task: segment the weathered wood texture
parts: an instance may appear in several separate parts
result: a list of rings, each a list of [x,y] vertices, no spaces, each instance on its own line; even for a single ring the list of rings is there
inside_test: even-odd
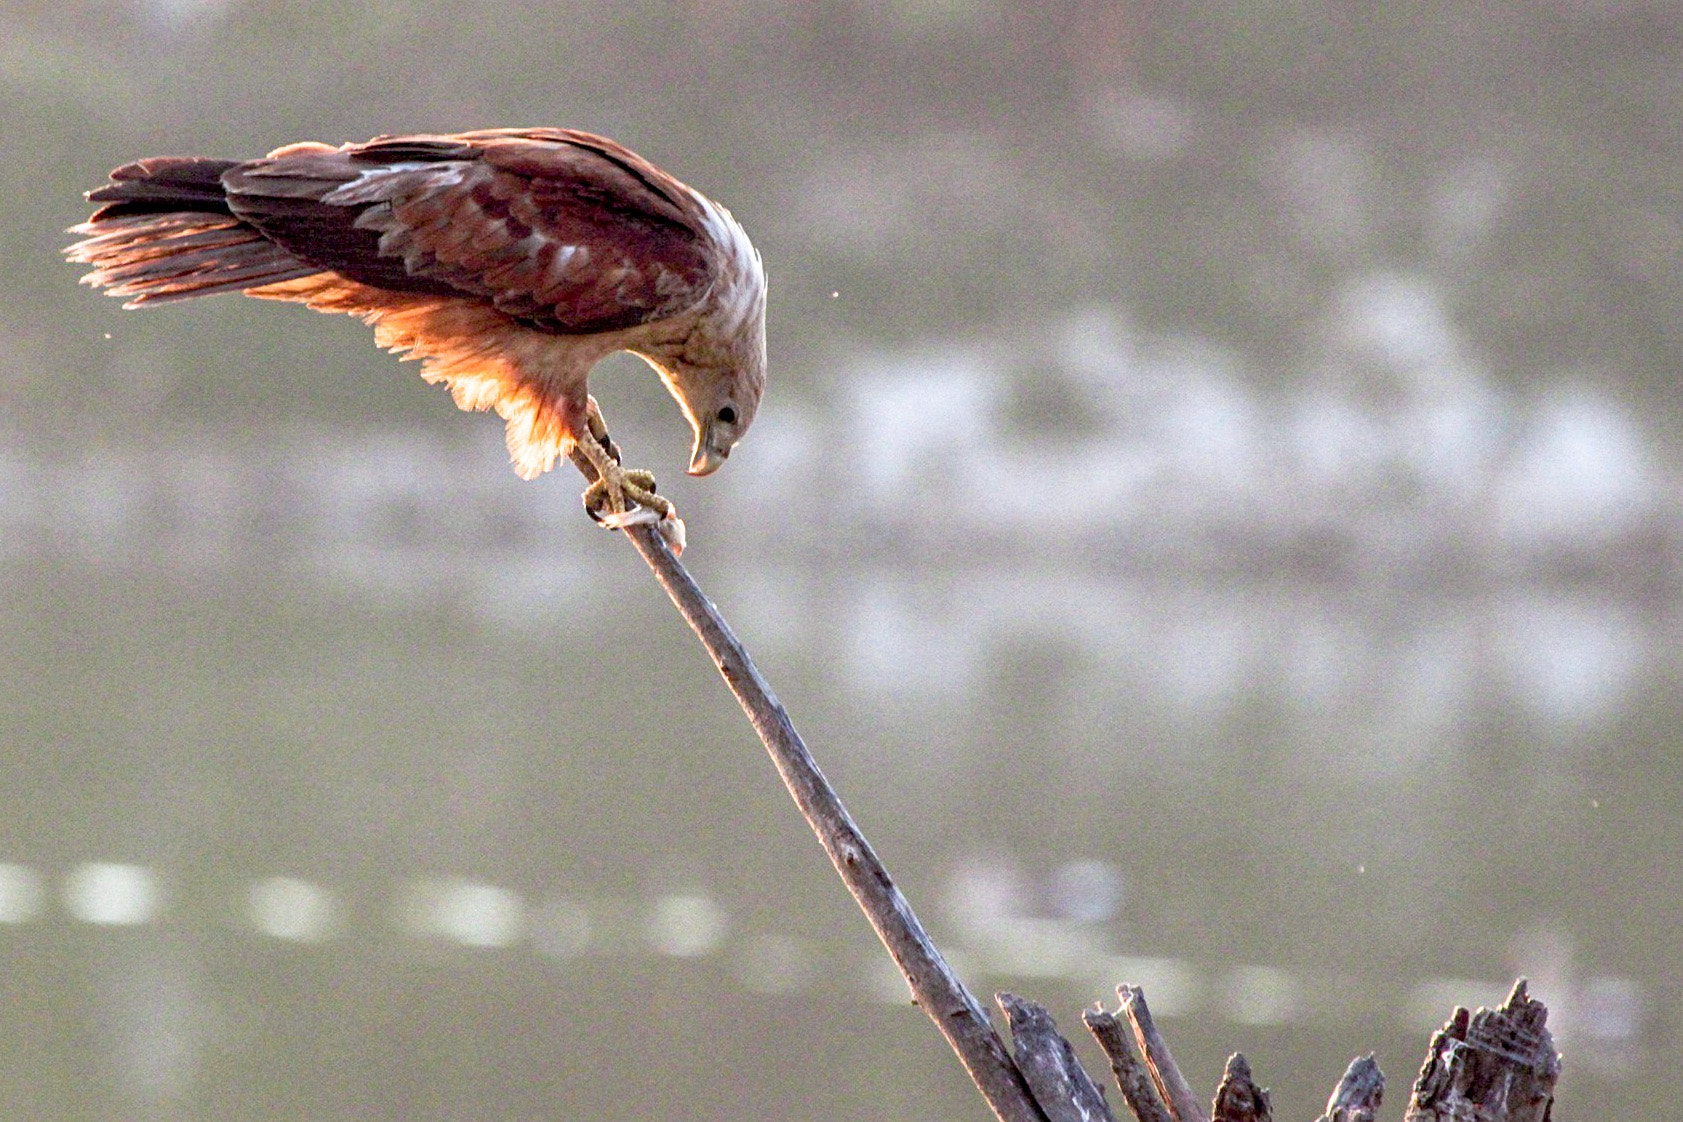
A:
[[[1016,1062],[1041,1108],[1051,1122],[1115,1122],[1115,1118],[1101,1090],[1081,1066],[1069,1041],[1060,1034],[1053,1019],[1043,1006],[1007,993],[1000,993],[994,998],[1006,1015],[1012,1036]]]
[[[1124,983],[1117,990],[1123,1012],[1129,1021],[1140,1052],[1151,1075],[1158,1094],[1177,1122],[1209,1122],[1187,1081],[1180,1071],[1165,1041],[1156,1027],[1141,988]]]
[[[1317,1122],[1374,1122],[1383,1098],[1385,1079],[1373,1055],[1353,1059],[1328,1101],[1326,1111]]]
[[[1227,1061],[1222,1080],[1217,1089],[1211,1110],[1212,1122],[1272,1122],[1271,1107],[1267,1091],[1255,1085],[1248,1062],[1242,1053],[1234,1053]]]
[[[1529,996],[1526,979],[1518,980],[1504,1005],[1496,1010],[1481,1008],[1473,1014],[1457,1007],[1446,1026],[1435,1034],[1405,1115],[1405,1122],[1549,1122],[1554,1087],[1560,1073],[1560,1059],[1546,1024],[1547,1007]]]
[[[1120,1016],[1096,1007],[1083,1013],[1083,1021],[1109,1060],[1114,1077],[1126,1104],[1139,1122],[1174,1122],[1173,1117],[1158,1095],[1152,1076],[1135,1053],[1129,1034]]]

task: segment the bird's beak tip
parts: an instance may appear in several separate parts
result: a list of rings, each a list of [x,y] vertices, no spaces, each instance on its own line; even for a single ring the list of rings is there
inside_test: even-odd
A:
[[[712,473],[722,466],[727,455],[701,445],[695,450],[688,468],[688,474],[692,476],[704,476]]]

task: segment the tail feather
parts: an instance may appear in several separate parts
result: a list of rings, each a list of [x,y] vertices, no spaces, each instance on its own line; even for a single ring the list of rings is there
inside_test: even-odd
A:
[[[185,221],[171,222],[160,216],[123,222],[85,223],[72,228],[70,232],[91,235],[67,252],[74,261],[87,262],[117,247],[123,247],[126,262],[141,262],[188,252],[235,246],[250,243],[249,232],[234,220],[217,221],[194,215],[178,215]]]
[[[87,221],[69,230],[85,238],[64,250],[70,261],[94,266],[81,282],[106,289],[110,295],[126,298],[125,308],[228,292],[295,279],[321,272],[267,240],[257,229],[232,215],[220,177],[236,162],[163,156],[122,166],[111,173],[111,182],[88,193],[91,201],[105,204]]]
[[[92,221],[140,214],[182,211],[203,211],[232,215],[220,177],[239,162],[189,157],[154,157],[123,165],[110,173],[110,182],[87,193],[90,201],[107,204],[94,215]]]

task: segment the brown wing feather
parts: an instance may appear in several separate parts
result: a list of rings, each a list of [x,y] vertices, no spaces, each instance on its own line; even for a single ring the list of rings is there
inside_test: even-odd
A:
[[[331,151],[310,148],[239,166],[223,177],[232,211],[300,259],[364,284],[399,292],[478,297],[527,324],[560,334],[584,334],[623,329],[676,314],[699,302],[711,280],[695,202],[683,185],[611,141],[565,130],[491,130],[458,135],[384,138]]]

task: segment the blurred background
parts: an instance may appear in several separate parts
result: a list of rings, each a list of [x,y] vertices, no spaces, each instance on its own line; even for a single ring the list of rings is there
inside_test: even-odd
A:
[[[80,287],[57,253],[107,168],[146,154],[256,155],[287,141],[507,125],[567,125],[608,133],[730,205],[758,241],[771,272],[772,387],[753,433],[718,477],[686,479],[686,425],[640,362],[610,359],[594,382],[629,461],[655,469],[689,521],[691,568],[734,623],[905,890],[973,988],[1037,997],[1069,1028],[1120,981],[1142,982],[1192,1083],[1209,1092],[1229,1051],[1245,1050],[1283,1117],[1312,1118],[1351,1056],[1376,1049],[1398,1117],[1430,1034],[1456,1003],[1496,1002],[1519,972],[1548,1003],[1565,1058],[1558,1117],[1658,1117],[1682,1050],[1683,392],[1683,11],[1655,0],[1490,0],[1433,4],[693,0],[687,4],[11,0],[0,13],[0,974],[0,1115],[22,1119],[983,1119],[988,1114],[840,888],[719,680],[627,545],[583,518],[571,469],[523,484],[507,468],[497,420],[461,414],[348,319],[231,298],[130,313]]]

